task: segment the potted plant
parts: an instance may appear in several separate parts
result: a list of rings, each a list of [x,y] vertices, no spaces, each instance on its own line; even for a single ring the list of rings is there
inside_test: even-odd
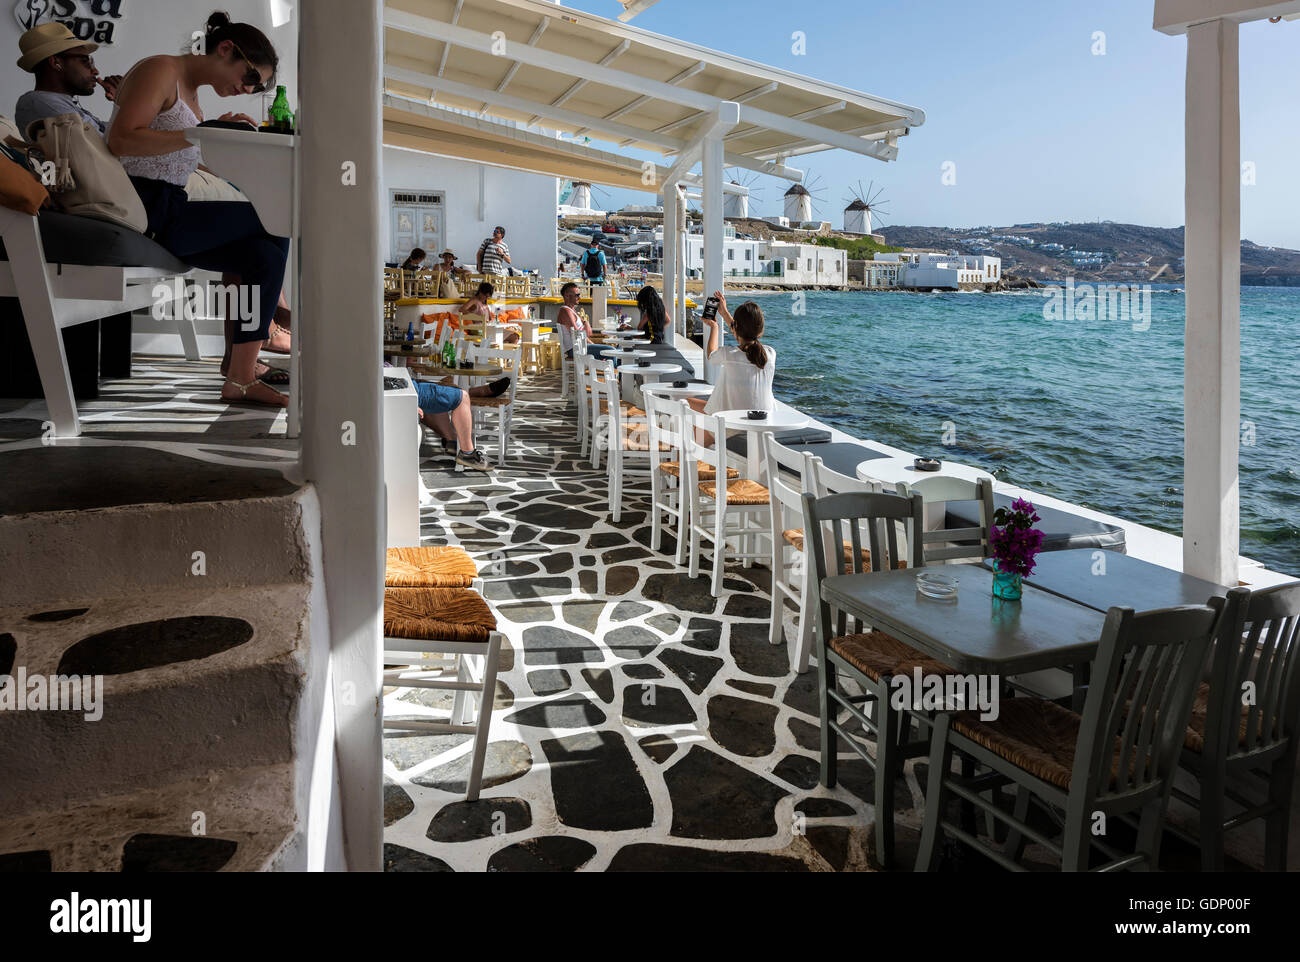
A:
[[[1024,499],[1015,499],[1010,509],[1000,508],[995,512],[990,532],[990,542],[994,573],[993,596],[1007,600],[1018,600],[1022,593],[1022,579],[1033,573],[1036,556],[1042,548],[1044,533],[1033,526],[1041,520],[1033,505]]]

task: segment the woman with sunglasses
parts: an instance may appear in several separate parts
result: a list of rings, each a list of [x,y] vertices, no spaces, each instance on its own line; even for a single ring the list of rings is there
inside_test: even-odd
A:
[[[226,14],[218,12],[209,17],[201,53],[150,57],[138,63],[126,76],[118,91],[107,137],[108,148],[121,160],[148,212],[148,234],[179,258],[197,268],[235,276],[253,292],[251,316],[235,326],[228,374],[220,396],[228,402],[286,407],[287,397],[257,379],[257,357],[268,338],[281,294],[289,247],[288,239],[268,235],[249,202],[190,202],[184,188],[200,161],[200,149],[187,141],[186,131],[204,122],[197,94],[206,85],[223,97],[262,93],[273,80],[279,62],[275,49],[263,33],[249,24],[231,22]],[[248,115],[227,113],[219,119],[257,125]]]

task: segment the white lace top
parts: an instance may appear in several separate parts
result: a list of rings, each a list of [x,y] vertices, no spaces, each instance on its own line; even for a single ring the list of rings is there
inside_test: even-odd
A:
[[[776,354],[773,348],[763,345],[768,361],[765,367],[760,369],[751,362],[743,351],[734,346],[723,347],[709,356],[709,363],[717,372],[715,388],[705,408],[705,414],[711,414],[728,410],[750,411],[755,410],[773,411],[776,407],[772,391]]]
[[[161,155],[144,157],[124,156],[119,158],[126,172],[132,176],[164,181],[184,188],[201,161],[201,149],[195,145],[181,150]],[[175,105],[160,113],[151,123],[150,129],[161,131],[185,130],[198,126],[200,120],[183,99],[178,81]],[[115,106],[109,127],[115,122],[119,108]]]

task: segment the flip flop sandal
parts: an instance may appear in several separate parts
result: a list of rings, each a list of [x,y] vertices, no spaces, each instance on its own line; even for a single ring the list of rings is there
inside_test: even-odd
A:
[[[268,371],[258,376],[258,380],[267,385],[278,387],[290,385],[291,381],[290,372],[282,368],[270,367]]]
[[[239,389],[242,396],[238,399],[221,398],[220,403],[232,406],[244,406],[264,409],[281,410],[286,406],[248,398],[247,394],[250,389],[262,383],[259,379],[244,385],[227,378],[226,383]]]
[[[265,346],[261,350],[265,353],[283,356],[287,356],[292,352],[287,350],[280,350],[269,347],[270,341],[276,336],[281,333],[292,336],[291,331],[273,322],[268,330],[268,339]]]

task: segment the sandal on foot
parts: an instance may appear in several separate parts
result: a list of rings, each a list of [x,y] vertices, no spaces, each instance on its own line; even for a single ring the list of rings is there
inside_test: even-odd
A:
[[[291,382],[291,378],[289,372],[285,369],[273,367],[268,367],[267,371],[257,377],[259,381],[270,386],[288,386]]]
[[[278,398],[283,399],[283,403],[272,401],[261,401],[247,396],[249,390],[257,386],[267,386],[257,379],[246,384],[242,384],[231,379],[227,378],[225,383],[238,389],[241,395],[238,399],[227,398],[223,396],[221,399],[223,403],[234,406],[245,406],[277,409],[287,407],[287,396],[276,392]]]
[[[271,347],[271,341],[281,333],[288,337],[292,336],[291,331],[282,327],[274,322],[272,322],[268,330],[267,340],[262,350],[266,353],[287,356],[292,352],[288,350],[282,350]]]

